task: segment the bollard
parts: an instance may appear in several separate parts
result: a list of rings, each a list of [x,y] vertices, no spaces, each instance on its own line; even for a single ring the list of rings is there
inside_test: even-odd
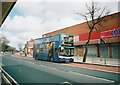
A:
[[[105,62],[105,66],[106,64],[106,58],[104,58]]]
[[[93,63],[93,56],[92,58],[92,65]]]

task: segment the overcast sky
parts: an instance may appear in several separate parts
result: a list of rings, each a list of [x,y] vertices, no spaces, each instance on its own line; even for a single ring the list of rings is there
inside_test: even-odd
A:
[[[85,4],[90,2],[90,0],[53,0],[18,0],[14,7],[5,21],[2,26],[2,30],[0,30],[0,34],[2,34],[6,36],[10,41],[10,45],[18,48],[18,44],[21,43],[21,44],[25,44],[26,41],[31,39],[31,38],[35,39],[36,38],[41,37],[41,35],[46,33],[60,29],[74,25],[84,22],[84,20],[81,16],[76,14],[75,12],[85,13],[87,12]],[[102,7],[106,7],[111,13],[115,13],[118,12],[118,1],[120,0],[96,0],[99,1],[99,6]]]

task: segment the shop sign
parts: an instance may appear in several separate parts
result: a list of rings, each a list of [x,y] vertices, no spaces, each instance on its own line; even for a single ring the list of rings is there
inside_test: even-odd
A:
[[[100,32],[96,32],[94,30],[91,34],[90,40],[96,39],[100,39]],[[79,41],[89,40],[88,39],[89,33],[82,33],[84,34],[80,34],[79,37]]]
[[[115,29],[117,30],[111,30],[105,31],[101,31],[101,38],[110,37],[120,36],[120,29]]]
[[[112,36],[120,36],[120,28],[116,30],[114,30],[111,32]]]

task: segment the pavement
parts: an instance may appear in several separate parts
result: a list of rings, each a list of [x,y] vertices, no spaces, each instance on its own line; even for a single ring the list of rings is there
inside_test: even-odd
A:
[[[95,65],[82,63],[81,64],[75,63],[65,63],[62,65],[66,65],[76,67],[84,68],[94,70],[96,70],[108,72],[119,73],[120,72],[120,68],[111,66],[107,66],[99,65]]]
[[[87,56],[86,61],[85,63],[88,64],[94,64],[99,65],[112,66],[120,67],[120,61],[119,63],[120,59],[114,58],[99,58],[95,56]],[[83,63],[82,60],[83,60],[83,56],[75,56],[71,57],[74,58],[74,62],[79,63]],[[31,58],[34,56],[30,55],[27,55],[26,58]],[[24,54],[20,55],[21,54],[16,54],[20,57],[21,56],[26,56]]]
[[[89,64],[101,65],[105,66],[103,65],[107,66],[111,66],[120,67],[120,61],[119,63],[120,59],[114,58],[99,58],[95,56],[87,56],[86,61],[86,62],[84,63]],[[74,58],[74,62],[77,63],[83,63],[82,60],[83,60],[83,56],[75,56],[71,57]],[[26,56],[24,56],[26,55],[22,53],[21,55],[18,53],[17,53],[13,55],[18,55],[16,56],[26,58],[33,59],[33,56],[29,54]]]
[[[82,62],[82,57],[76,57],[76,56],[74,56],[74,61],[75,63],[60,63],[64,65],[73,66],[73,67],[81,67],[81,68],[93,69],[93,70],[107,71],[107,72],[114,72],[114,73],[119,73],[120,72],[120,67],[119,67],[118,66],[114,64],[114,65],[111,65],[109,64],[109,65],[106,64],[106,65],[102,63],[90,63],[90,61],[93,58],[89,57],[89,59],[87,58],[87,62],[85,63]],[[34,58],[32,56],[29,55],[29,56],[21,56],[21,55],[16,55],[17,58],[31,59],[30,60],[34,60]],[[115,61],[117,61],[118,64],[118,60],[112,61],[113,64],[113,62],[116,63]],[[95,60],[97,62],[98,59],[100,59],[98,58],[98,59],[97,58]],[[91,58],[91,59],[90,59]]]
[[[90,65],[88,64],[94,65],[98,65],[107,66],[116,67],[120,67],[120,61],[119,63],[120,59],[114,58],[98,58],[94,56],[87,56],[86,61],[85,63],[82,62],[83,58],[83,56],[74,56],[71,58],[74,58],[74,62],[77,63],[86,64]],[[30,55],[24,56],[24,54],[20,55],[21,54],[15,54],[18,56],[16,57],[30,59],[34,59],[32,55]]]

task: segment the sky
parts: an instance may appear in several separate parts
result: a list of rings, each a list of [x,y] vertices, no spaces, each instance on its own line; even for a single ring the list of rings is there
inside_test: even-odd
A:
[[[25,43],[32,38],[33,39],[37,38],[42,37],[42,33],[43,34],[50,32],[67,27],[82,23],[83,22],[85,22],[84,18],[76,13],[78,13],[78,12],[82,14],[87,12],[86,7],[86,3],[90,4],[88,3],[92,0],[18,0],[8,16],[5,21],[1,27],[0,34],[2,34],[6,36],[10,42],[10,45],[16,48],[18,48],[18,44],[23,44],[23,47]],[[106,10],[109,10],[111,14],[114,13],[118,12],[118,1],[120,0],[97,0],[99,7],[104,8],[105,6]]]

